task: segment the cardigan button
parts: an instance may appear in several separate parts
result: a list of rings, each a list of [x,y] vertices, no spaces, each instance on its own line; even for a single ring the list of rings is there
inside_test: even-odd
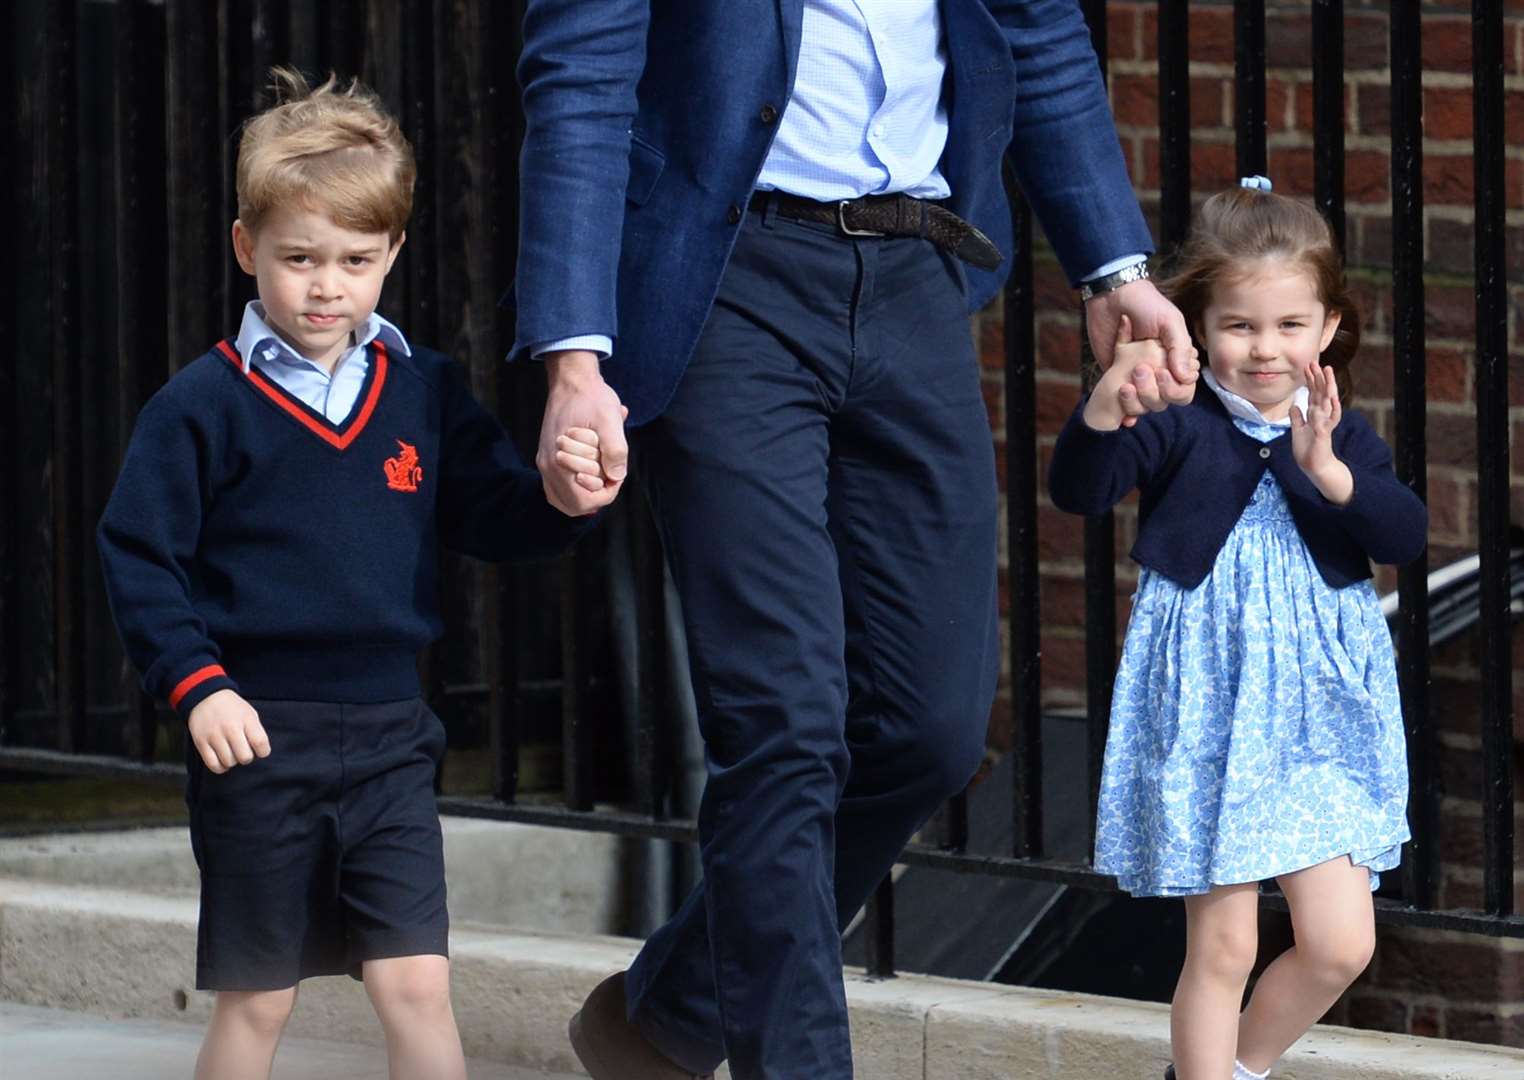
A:
[[[1259,456],[1263,459],[1269,459],[1271,456],[1271,451],[1269,447],[1262,447],[1259,451]]]

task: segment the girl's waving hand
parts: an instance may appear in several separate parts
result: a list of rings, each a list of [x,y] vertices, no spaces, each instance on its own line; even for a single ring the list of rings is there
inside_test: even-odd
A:
[[[1333,369],[1313,361],[1304,366],[1303,375],[1309,395],[1306,414],[1293,403],[1290,412],[1293,456],[1300,468],[1329,501],[1339,505],[1347,504],[1353,494],[1354,482],[1350,469],[1334,454],[1332,436],[1342,417],[1342,410]]]

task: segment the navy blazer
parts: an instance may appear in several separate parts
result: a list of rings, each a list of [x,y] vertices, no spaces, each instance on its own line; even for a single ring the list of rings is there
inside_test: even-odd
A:
[[[1215,393],[1202,387],[1191,404],[1144,415],[1134,427],[1111,432],[1097,432],[1083,422],[1083,400],[1060,434],[1050,467],[1049,493],[1057,508],[1082,515],[1108,511],[1134,488],[1141,488],[1138,535],[1131,557],[1190,589],[1203,581],[1267,468],[1284,490],[1295,524],[1327,583],[1337,588],[1371,577],[1370,561],[1397,565],[1416,559],[1426,545],[1427,511],[1420,499],[1394,475],[1390,449],[1359,412],[1347,409],[1333,435],[1334,451],[1354,475],[1354,495],[1344,507],[1329,502],[1294,461],[1289,431],[1266,444],[1240,431]]]
[[[804,0],[529,0],[519,72],[526,120],[520,177],[522,202],[515,303],[517,355],[528,345],[586,333],[605,333],[616,342],[603,374],[630,409],[632,426],[650,420],[666,406],[708,315],[741,218],[793,87]],[[1077,0],[940,0],[948,57],[949,135],[941,166],[951,188],[950,208],[985,232],[1008,257],[1013,245],[1011,215],[1000,172],[1005,152],[1072,282],[1118,256],[1154,250],[1128,177],[1095,54]],[[971,312],[996,294],[1010,259],[994,274],[968,267]]]

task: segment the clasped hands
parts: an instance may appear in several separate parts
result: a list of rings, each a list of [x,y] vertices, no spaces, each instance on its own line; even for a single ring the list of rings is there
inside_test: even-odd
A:
[[[1086,325],[1093,352],[1106,373],[1095,386],[1084,413],[1085,423],[1093,429],[1107,431],[1134,425],[1141,415],[1192,402],[1201,365],[1181,313],[1148,281],[1142,279],[1086,301]]]

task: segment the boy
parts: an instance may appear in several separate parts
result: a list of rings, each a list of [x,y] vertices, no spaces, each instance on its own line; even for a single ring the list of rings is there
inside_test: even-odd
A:
[[[539,475],[522,463],[501,427],[474,401],[458,364],[411,343],[374,309],[405,235],[415,172],[410,146],[372,93],[331,79],[314,91],[295,73],[276,70],[285,100],[249,121],[241,140],[232,239],[240,266],[257,279],[259,300],[247,306],[239,333],[184,368],[144,406],[98,534],[112,612],[147,691],[171,705],[189,728],[187,800],[201,883],[196,986],[218,994],[197,1067],[197,1078],[266,1078],[302,977],[358,971],[384,1028],[393,1078],[464,1078],[464,1061],[449,999],[445,883],[433,781],[445,731],[419,697],[415,653],[439,634],[436,545],[493,560],[551,555],[587,526],[548,505]],[[595,435],[573,429],[554,462],[590,490],[602,489]]]

